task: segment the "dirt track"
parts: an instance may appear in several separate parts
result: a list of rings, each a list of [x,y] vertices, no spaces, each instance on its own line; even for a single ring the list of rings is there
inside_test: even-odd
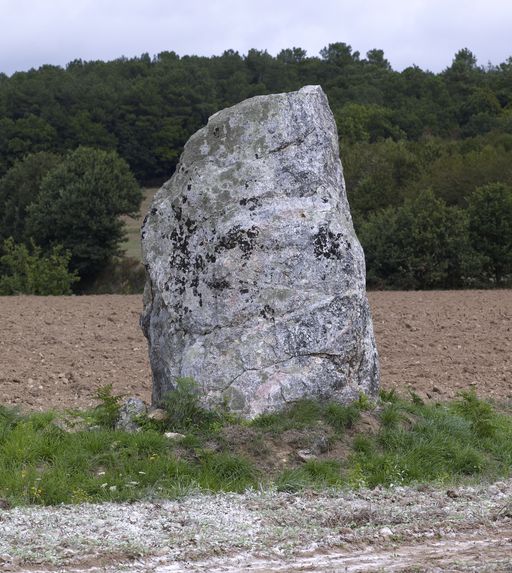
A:
[[[137,395],[149,400],[151,383],[146,344],[138,325],[142,296],[116,296],[78,297],[0,297],[0,403],[20,405],[31,409],[87,407],[96,403],[93,396],[96,388],[112,382],[115,393]],[[475,386],[480,395],[499,400],[512,400],[512,290],[502,291],[399,292],[375,292],[369,294],[381,363],[383,388],[394,387],[404,392],[410,389],[425,397],[440,400],[454,396],[460,390]]]
[[[86,504],[70,506],[19,508],[0,513],[0,570],[37,573],[179,573],[184,572],[205,573],[272,572],[289,573],[303,571],[322,573],[339,571],[358,573],[391,571],[405,573],[475,572],[484,573],[510,572],[512,568],[512,483],[510,479],[492,485],[464,486],[448,490],[429,486],[378,488],[372,490],[287,493],[269,490],[211,495],[195,493],[175,500],[148,500],[131,504]]]

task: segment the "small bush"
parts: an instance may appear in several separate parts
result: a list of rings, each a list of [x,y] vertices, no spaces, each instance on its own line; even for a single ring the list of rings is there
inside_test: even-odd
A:
[[[189,378],[181,378],[176,381],[176,387],[163,397],[161,405],[167,413],[167,418],[165,422],[169,429],[176,431],[182,431],[187,432],[193,429],[207,429],[213,425],[221,416],[217,413],[209,411],[202,407],[200,403],[197,385],[193,379]]]
[[[30,251],[25,244],[15,244],[11,237],[3,242],[4,253],[0,258],[0,269],[4,273],[0,278],[0,295],[16,295],[20,294],[43,295],[71,295],[71,286],[79,280],[77,273],[68,271],[70,256],[61,246],[54,246],[48,255],[43,254],[42,249],[32,242]]]
[[[393,403],[398,401],[398,396],[395,390],[395,389],[388,390],[382,389],[381,389],[379,393],[379,396],[382,402],[388,402]]]
[[[97,389],[95,395],[96,399],[100,401],[93,414],[96,423],[102,427],[113,429],[115,426],[119,418],[122,396],[113,394],[112,384],[108,384]]]

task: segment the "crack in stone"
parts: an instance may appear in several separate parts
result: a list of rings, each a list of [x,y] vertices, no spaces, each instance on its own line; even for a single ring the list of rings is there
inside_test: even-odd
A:
[[[311,352],[309,353],[288,355],[288,357],[284,359],[273,362],[263,367],[259,368],[245,368],[237,375],[228,382],[221,390],[221,393],[225,391],[229,388],[242,376],[246,373],[251,371],[256,372],[264,371],[271,368],[283,363],[288,362],[296,358],[303,357],[312,357],[319,356],[331,360],[335,360],[333,359],[338,358],[342,355],[338,354],[321,352]],[[270,346],[274,352],[275,352],[274,348]]]
[[[277,153],[289,147],[293,146],[297,146],[303,143],[315,130],[312,129],[302,136],[296,139],[289,142],[284,143],[277,147],[269,150],[267,154]]]

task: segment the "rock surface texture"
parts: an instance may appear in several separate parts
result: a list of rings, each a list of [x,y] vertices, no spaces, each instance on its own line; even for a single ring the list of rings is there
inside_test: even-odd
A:
[[[335,123],[325,95],[319,86],[306,86],[297,92],[255,97],[217,113],[187,143],[175,174],[158,192],[142,229],[143,258],[148,274],[141,325],[148,340],[153,379],[153,401],[157,403],[165,392],[174,388],[178,377],[191,377],[197,382],[204,405],[224,405],[246,417],[276,410],[299,398],[318,397],[349,403],[362,392],[374,397],[379,387],[378,359],[365,289],[365,271],[363,251],[354,232],[346,196]]]

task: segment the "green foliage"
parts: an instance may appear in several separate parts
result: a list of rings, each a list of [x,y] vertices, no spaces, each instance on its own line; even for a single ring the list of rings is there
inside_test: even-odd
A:
[[[367,258],[367,279],[370,286],[411,289],[428,288],[452,288],[470,284],[471,278],[478,275],[478,257],[469,244],[468,221],[464,212],[456,207],[449,207],[440,199],[436,198],[431,191],[424,191],[414,198],[405,200],[404,204],[397,208],[386,208],[374,214],[361,226],[360,237]]]
[[[317,416],[319,411],[316,403],[309,400],[302,400],[290,405],[286,411],[286,416],[283,416],[283,413],[264,413],[259,415],[249,423],[253,426],[277,432],[297,426],[302,427],[312,422]]]
[[[117,502],[156,497],[175,497],[199,487],[211,491],[242,491],[257,484],[257,471],[246,459],[224,453],[203,454],[195,463],[177,459],[168,438],[151,430],[130,434],[109,429],[83,431],[67,433],[54,425],[55,414],[20,417],[5,408],[0,408],[0,497],[16,505],[36,504],[41,505],[109,501]],[[107,391],[107,402],[111,394]]]
[[[125,214],[133,215],[138,210],[142,194],[126,163],[116,153],[81,147],[69,154],[42,179],[40,191],[36,199],[28,208],[27,231],[44,248],[61,243],[71,254],[70,265],[86,283],[107,265],[114,255],[120,254],[119,249],[123,236],[123,223],[118,216]]]
[[[27,156],[17,161],[0,180],[0,243],[11,236],[16,243],[27,242],[30,238],[26,231],[26,225],[27,209],[30,204],[35,201],[39,193],[42,180],[61,160],[55,153],[39,152]]]
[[[512,185],[508,186],[498,183],[494,183],[476,189],[469,198],[469,204],[468,208],[470,237],[473,245],[484,258],[484,266],[486,271],[494,280],[497,286],[512,272]]]
[[[347,189],[349,201],[356,220],[363,219],[382,208],[401,205],[407,195],[408,191],[420,177],[422,172],[421,159],[416,151],[403,141],[396,142],[389,139],[374,144],[362,143],[345,146],[342,139],[341,144],[341,153],[345,170]]]
[[[295,493],[310,487],[313,485],[310,476],[301,468],[285,469],[277,478],[275,482],[275,487],[278,492]]]
[[[54,246],[48,254],[44,255],[41,248],[32,242],[30,250],[23,244],[15,244],[11,237],[3,242],[3,253],[0,257],[0,268],[2,272],[0,279],[0,295],[30,294],[35,295],[66,295],[71,294],[71,286],[79,280],[75,272],[69,272],[68,267],[70,260],[70,253],[64,251],[61,245]]]
[[[382,388],[379,393],[379,396],[382,402],[386,402],[393,403],[397,402],[398,400],[399,399],[395,389],[393,388],[389,390]]]
[[[0,444],[3,442],[7,435],[15,426],[21,416],[17,410],[0,405]]]
[[[393,121],[393,113],[391,109],[374,104],[346,103],[335,115],[340,141],[344,143],[357,143],[362,142],[371,143],[387,139],[398,140],[406,135]]]
[[[264,50],[250,50],[244,56],[230,49],[214,57],[180,57],[174,51],[106,62],[74,60],[63,69],[52,65],[2,78],[0,85],[0,242],[10,236],[28,245],[31,237],[46,251],[56,242],[72,253],[71,268],[80,272],[82,289],[90,288],[99,274],[108,272],[109,262],[118,252],[123,231],[118,214],[136,210],[138,198],[132,181],[114,176],[116,151],[141,182],[159,184],[170,176],[177,165],[184,143],[216,111],[258,94],[292,91],[308,84],[320,84],[326,92],[337,122],[348,193],[356,228],[368,233],[370,285],[389,288],[447,288],[504,284],[509,267],[508,256],[494,246],[489,251],[486,240],[472,239],[473,253],[468,253],[465,244],[448,244],[445,263],[439,250],[439,225],[447,224],[446,236],[457,243],[467,222],[466,206],[476,188],[493,184],[512,185],[512,76],[510,59],[496,66],[479,66],[474,54],[467,49],[458,50],[447,70],[437,75],[413,65],[400,72],[393,70],[381,49],[370,50],[365,57],[344,42],[333,42],[321,50],[319,58],[298,47],[282,50],[275,58]],[[400,226],[395,213],[428,189],[446,204],[425,214],[427,230],[419,238],[418,253],[408,252],[406,266],[399,259],[405,237],[386,231],[387,224]],[[95,148],[99,161],[89,161],[80,146]],[[113,288],[129,289],[124,275],[119,273]],[[119,189],[129,205],[119,206],[119,194],[112,189]],[[463,209],[446,216],[446,207]],[[465,253],[458,258],[450,255],[455,250]],[[95,185],[99,174],[106,185]],[[68,156],[59,168],[61,161],[56,154]],[[99,288],[111,288],[104,280]],[[378,260],[373,259],[374,248],[378,251]]]
[[[325,411],[326,405],[311,399],[303,399],[292,403],[285,409],[282,412],[261,414],[250,422],[252,426],[265,429],[277,434],[290,429],[301,429],[313,426],[323,417]]]
[[[95,397],[100,403],[95,409],[93,414],[95,422],[102,427],[108,429],[113,429],[118,421],[121,406],[122,396],[113,394],[113,389],[112,384],[107,384],[97,389],[95,393]]]

